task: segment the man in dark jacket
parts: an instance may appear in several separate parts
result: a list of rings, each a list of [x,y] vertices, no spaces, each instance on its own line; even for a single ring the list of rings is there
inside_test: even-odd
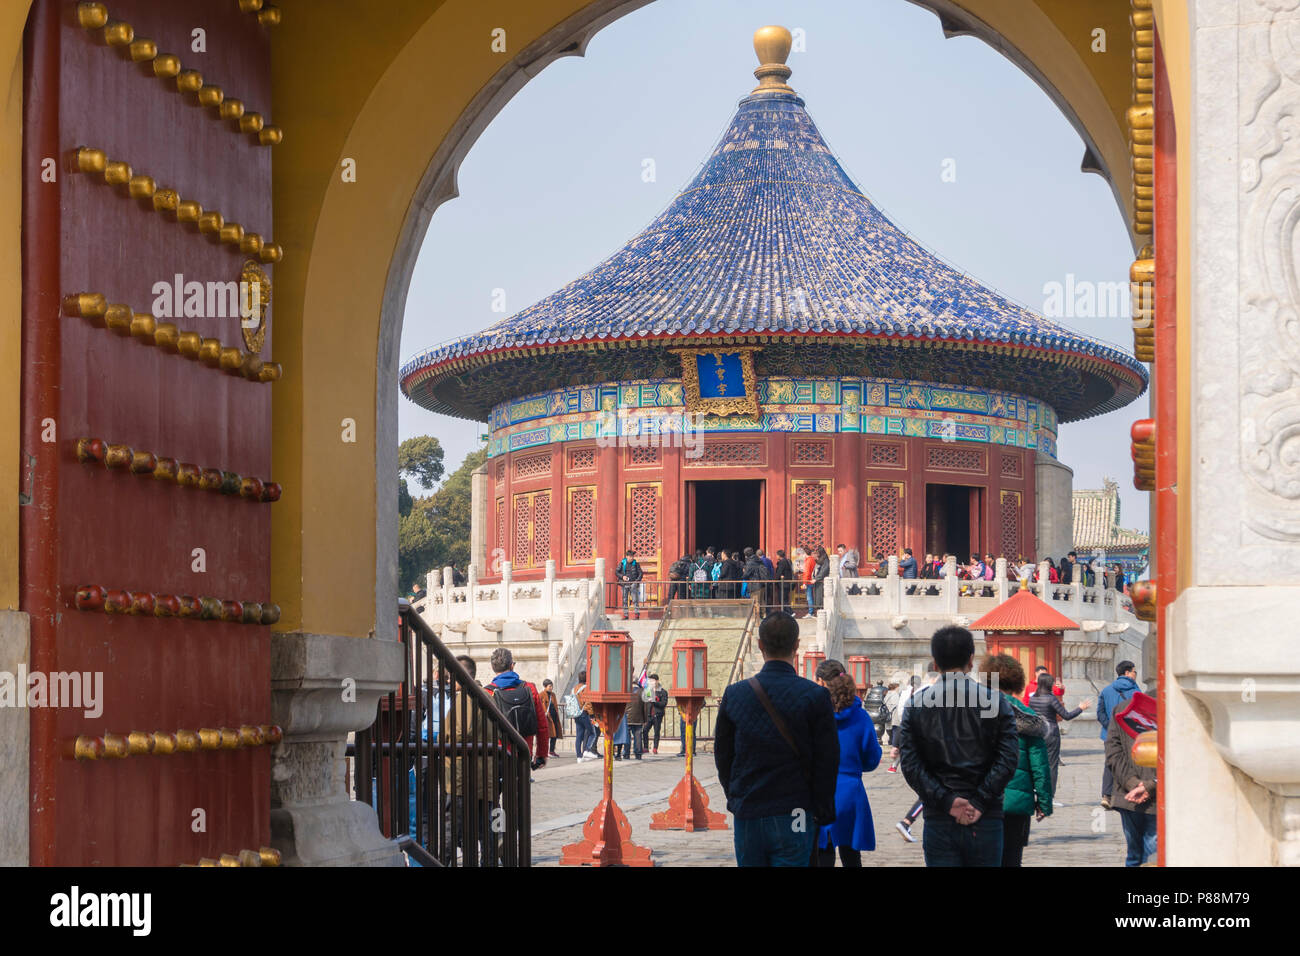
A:
[[[777,558],[775,565],[774,579],[778,582],[776,586],[777,592],[773,602],[780,606],[776,609],[788,615],[791,611],[790,597],[794,575],[793,566],[784,549],[780,549],[776,552]]]
[[[720,568],[718,572],[718,587],[717,596],[722,599],[733,599],[739,597],[739,582],[743,576],[742,566],[739,561],[735,560],[734,553],[723,550],[720,554]]]
[[[1102,690],[1099,697],[1096,717],[1100,728],[1100,738],[1104,743],[1107,739],[1111,715],[1138,690],[1136,665],[1131,660],[1123,660],[1116,665],[1117,679]],[[1110,798],[1113,782],[1110,767],[1107,762],[1103,769],[1101,805],[1110,809]]]
[[[635,760],[642,760],[644,742],[643,737],[643,728],[647,721],[647,705],[643,696],[643,688],[633,680],[632,689],[632,696],[625,708],[625,719],[627,724],[628,744],[624,745],[624,758],[630,758],[635,754]]]
[[[643,750],[651,749],[652,753],[657,754],[660,740],[661,727],[666,711],[668,696],[666,689],[660,684],[658,673],[649,675],[651,698],[646,705],[646,713],[647,721],[643,729]],[[653,730],[653,745],[651,746],[651,732]]]
[[[762,582],[767,579],[767,569],[752,547],[744,550],[745,562],[742,571],[742,579],[745,583],[744,596],[749,597],[759,596],[760,603],[764,603]]]
[[[690,556],[684,555],[670,565],[668,577],[671,583],[668,597],[670,601],[678,598],[686,599],[688,595],[687,582],[691,575],[691,561]]]
[[[1013,710],[1003,696],[969,678],[974,656],[974,636],[963,627],[949,626],[937,630],[931,640],[931,653],[942,678],[935,684],[911,696],[904,710],[900,738],[901,767],[907,782],[924,803],[923,849],[927,866],[1000,866],[1002,856],[1004,791],[1015,772],[1019,757],[1019,739]]]
[[[827,690],[797,675],[795,663],[799,639],[798,623],[789,614],[775,613],[764,619],[759,630],[759,648],[766,663],[756,678],[728,686],[719,705],[715,728],[715,761],[729,811],[734,815],[736,857],[739,866],[809,866],[819,826],[834,821],[839,742],[833,707]]]
[[[624,618],[633,620],[638,619],[640,595],[640,582],[643,576],[643,571],[635,558],[635,551],[628,549],[616,569],[616,577],[623,593]]]

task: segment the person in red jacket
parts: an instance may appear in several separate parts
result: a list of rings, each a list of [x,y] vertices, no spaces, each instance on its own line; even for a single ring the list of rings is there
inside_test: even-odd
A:
[[[803,546],[804,556],[802,577],[806,586],[807,610],[807,616],[812,616],[815,612],[814,606],[815,594],[814,574],[817,562],[814,548],[806,544]]]
[[[485,688],[499,709],[527,741],[534,768],[546,765],[549,749],[549,728],[546,711],[538,692],[533,684],[522,680],[513,670],[513,657],[509,649],[500,646],[492,652],[491,665],[496,676]]]
[[[1048,669],[1042,665],[1037,665],[1035,669],[1033,680],[1029,683],[1021,700],[1026,706],[1030,706],[1030,698],[1037,689],[1037,681],[1039,676],[1044,673],[1048,673]],[[1062,681],[1058,678],[1054,683],[1052,691],[1056,697],[1063,697],[1065,693],[1065,689]]]

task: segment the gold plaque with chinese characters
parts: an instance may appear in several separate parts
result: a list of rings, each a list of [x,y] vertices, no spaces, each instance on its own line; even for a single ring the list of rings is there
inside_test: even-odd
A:
[[[680,357],[682,364],[683,397],[687,412],[721,416],[746,415],[757,417],[759,413],[757,381],[753,365],[753,354],[758,348],[720,345],[716,348],[676,349],[671,350]]]

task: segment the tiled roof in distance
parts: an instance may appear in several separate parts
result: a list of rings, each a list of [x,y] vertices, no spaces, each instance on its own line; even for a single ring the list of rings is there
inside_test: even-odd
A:
[[[1035,631],[1058,630],[1066,631],[1079,629],[1080,625],[1051,607],[1026,588],[1021,588],[1015,594],[969,625],[971,630],[996,631]]]
[[[473,378],[493,375],[493,363],[525,362],[528,355],[555,349],[576,353],[566,371],[580,378],[591,369],[590,349],[638,347],[649,370],[666,349],[726,336],[782,336],[784,341],[827,347],[901,343],[920,348],[886,349],[879,361],[913,363],[901,371],[918,380],[934,373],[936,354],[952,356],[951,370],[973,368],[968,384],[1023,392],[1029,377],[1066,422],[1123,407],[1147,387],[1147,370],[1125,350],[1066,329],[1020,306],[940,260],[887,219],[848,176],[823,139],[800,98],[783,83],[768,83],[774,69],[790,73],[783,64],[765,63],[756,73],[764,82],[744,100],[701,171],[649,226],[591,271],[499,324],[416,355],[401,370],[402,389],[410,398],[435,411],[481,417],[485,400],[476,396]],[[526,364],[498,370],[491,390],[497,395],[530,373]],[[958,350],[986,352],[978,364],[954,354]],[[532,392],[551,383],[531,380],[521,386]],[[860,365],[874,360],[865,352]]]

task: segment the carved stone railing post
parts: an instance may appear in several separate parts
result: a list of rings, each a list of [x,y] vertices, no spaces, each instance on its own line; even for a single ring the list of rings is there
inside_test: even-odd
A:
[[[954,557],[949,557],[944,563],[944,575],[942,584],[946,614],[955,616],[959,611],[960,582],[958,578],[956,561]]]
[[[556,562],[552,559],[548,559],[545,563],[545,575],[542,589],[543,609],[543,615],[549,618],[554,616],[555,607],[556,569]]]
[[[499,612],[502,620],[508,620],[511,612],[511,601],[512,579],[513,570],[511,561],[505,560],[502,565],[499,600]]]
[[[467,618],[472,621],[478,617],[478,601],[477,597],[478,583],[478,567],[471,563],[467,568],[467,586],[466,590],[467,598]]]
[[[378,697],[397,689],[403,677],[405,644],[393,640],[353,638],[292,632],[275,634],[271,639],[271,700],[273,721],[281,726],[285,736],[272,752],[270,814],[272,847],[280,851],[284,865],[314,866],[403,865],[403,858],[395,843],[381,836],[372,806],[352,800],[345,784],[347,734],[370,726],[375,720]]]
[[[1007,560],[1003,557],[998,557],[995,562],[995,580],[997,591],[997,597],[1000,602],[1007,600],[1009,589],[1009,582],[1007,576]]]

